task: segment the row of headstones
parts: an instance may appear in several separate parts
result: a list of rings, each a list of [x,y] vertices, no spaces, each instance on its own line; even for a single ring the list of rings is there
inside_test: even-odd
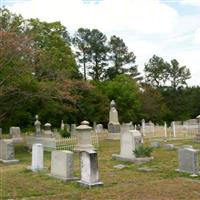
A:
[[[80,155],[81,174],[81,178],[78,182],[81,184],[89,186],[100,185],[104,184],[103,183],[99,181],[98,163],[97,154],[92,144],[91,137],[91,131],[92,129],[87,121],[83,121],[80,126],[76,127],[78,140],[78,144],[75,147],[75,151],[79,153]],[[51,173],[50,175],[55,177],[66,181],[68,180],[72,180],[76,179],[73,175],[73,152],[69,151],[53,151],[51,157]],[[35,171],[43,169],[43,145],[41,144],[33,144],[32,151],[32,164],[31,168],[34,172]]]
[[[73,160],[73,154],[75,154],[71,151],[52,151],[51,156],[51,169],[50,176],[66,181],[78,180],[77,179],[79,178],[74,177]],[[96,151],[95,151],[91,149],[91,150],[80,151],[80,161],[81,179],[77,181],[81,184],[88,186],[102,185],[103,183],[99,181],[98,162],[97,155]],[[43,157],[43,144],[39,144],[35,143],[37,144],[33,144],[32,151],[32,166],[28,168],[34,171],[44,170]]]

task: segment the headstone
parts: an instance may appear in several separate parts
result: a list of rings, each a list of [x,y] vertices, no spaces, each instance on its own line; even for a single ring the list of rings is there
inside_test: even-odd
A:
[[[2,128],[0,128],[0,138],[1,140],[3,136],[2,135]]]
[[[108,139],[120,139],[120,124],[118,118],[118,113],[116,109],[116,105],[114,100],[112,100],[110,104],[109,120],[108,127]]]
[[[52,151],[51,158],[51,172],[50,176],[52,176],[59,179],[66,181],[77,179],[73,177],[73,152],[69,151]]]
[[[36,144],[33,144],[32,149],[32,164],[31,169],[32,171],[36,171],[43,170],[43,145],[38,143],[34,143]]]
[[[77,145],[75,147],[75,151],[81,151],[90,150],[94,150],[94,148],[92,144],[92,140],[91,133],[92,127],[89,126],[89,122],[85,121],[82,121],[80,127],[79,125],[76,129],[76,133],[78,141]]]
[[[70,132],[70,125],[69,124],[65,124],[65,125],[67,132],[71,133]]]
[[[173,120],[172,125],[173,138],[174,137],[176,137],[176,131],[175,122]]]
[[[52,131],[51,130],[51,126],[53,126],[49,123],[45,123],[44,125],[45,129],[44,132],[45,136],[49,137],[53,137],[54,136]]]
[[[200,115],[199,115],[195,118],[197,119],[198,127],[197,134],[196,132],[195,142],[200,142]]]
[[[165,150],[174,150],[175,148],[174,144],[164,144],[163,146]]]
[[[134,162],[135,160],[135,156],[133,151],[139,146],[143,143],[143,141],[142,136],[140,132],[136,130],[131,130],[131,129],[130,125],[123,125],[121,129],[120,149],[120,154],[113,154],[112,157],[113,159],[118,160],[125,161],[129,161]]]
[[[36,137],[40,137],[42,135],[41,130],[41,123],[38,119],[38,115],[36,115],[36,120],[34,124],[35,126],[35,135]]]
[[[142,133],[144,137],[146,135],[145,130],[145,121],[146,120],[142,119]]]
[[[0,161],[7,164],[10,164],[19,162],[19,161],[15,159],[15,155],[14,150],[13,140],[11,139],[4,139],[0,140]]]
[[[21,133],[20,128],[21,127],[10,127],[10,135],[14,142],[15,143],[22,141]]]
[[[71,124],[71,135],[74,136],[76,135],[76,124]]]
[[[81,180],[77,182],[80,183],[82,185],[90,187],[99,185],[103,185],[103,183],[99,181],[99,177],[98,164],[97,154],[96,151],[90,150],[88,151],[84,151],[80,152],[81,166],[80,165],[81,171]]]
[[[179,163],[179,167],[178,171],[183,172],[187,172],[195,175],[199,174],[199,170],[198,155],[198,150],[197,150],[190,148],[179,148],[178,155]]]
[[[61,139],[62,137],[58,131],[59,130],[55,129],[53,130],[53,134],[55,138],[56,139]]]
[[[96,128],[96,124],[97,125],[95,121],[93,123],[93,130],[97,129]]]
[[[95,130],[97,134],[101,133],[103,130],[103,125],[102,124],[98,124],[97,123],[96,128]]]
[[[61,124],[61,131],[63,131],[65,127],[65,125],[62,119]]]
[[[152,141],[151,143],[151,147],[155,148],[159,148],[161,145],[160,146],[160,141]]]

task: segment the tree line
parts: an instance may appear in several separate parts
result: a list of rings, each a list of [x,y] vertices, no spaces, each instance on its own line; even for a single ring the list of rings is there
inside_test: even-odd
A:
[[[25,129],[33,128],[34,117],[38,113],[42,122],[51,122],[54,127],[59,127],[62,119],[68,123],[78,123],[84,119],[106,125],[108,121],[109,104],[112,99],[116,100],[120,121],[125,122],[133,121],[135,123],[140,123],[141,119],[150,120],[157,123],[169,122],[173,120],[183,120],[197,116],[200,112],[200,87],[187,87],[187,80],[191,78],[190,70],[185,66],[181,66],[175,58],[169,63],[157,55],[153,55],[151,59],[145,63],[144,73],[144,77],[138,72],[135,54],[129,50],[122,38],[114,35],[109,38],[103,33],[96,29],[79,28],[73,36],[70,36],[65,26],[58,22],[43,22],[38,19],[24,19],[21,15],[17,15],[4,8],[0,8],[0,119],[0,127],[7,129],[11,126],[19,126]]]

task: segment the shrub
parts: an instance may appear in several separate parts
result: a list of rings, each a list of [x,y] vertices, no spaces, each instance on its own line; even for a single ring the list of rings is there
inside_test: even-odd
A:
[[[150,157],[152,152],[153,152],[153,148],[151,147],[146,147],[142,145],[138,147],[132,152],[134,153],[136,157]]]
[[[67,138],[71,136],[70,132],[69,132],[66,130],[61,130],[60,133],[62,137]]]

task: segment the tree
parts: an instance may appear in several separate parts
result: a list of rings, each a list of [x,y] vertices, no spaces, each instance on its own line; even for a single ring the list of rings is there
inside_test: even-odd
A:
[[[167,69],[168,76],[171,84],[171,87],[176,90],[179,87],[183,87],[181,86],[187,85],[186,80],[190,79],[191,78],[191,74],[189,69],[184,66],[180,67],[178,61],[176,59],[172,59],[174,60],[171,60],[171,64]]]
[[[137,71],[137,67],[135,64],[135,60],[136,58],[133,52],[128,52],[128,47],[127,47],[122,39],[114,35],[112,36],[111,37],[109,43],[109,51],[110,53],[109,58],[109,62],[113,63],[112,64],[112,66],[107,69],[105,76],[110,80],[116,77],[117,75],[122,74],[129,74],[135,78],[140,74]]]
[[[113,100],[116,102],[118,111],[119,111],[119,118],[121,122],[128,122],[132,121],[137,122],[139,121],[139,112],[140,108],[139,93],[139,88],[135,80],[134,80],[129,76],[122,74],[124,75],[119,75],[111,81],[106,81],[102,87],[103,93],[105,93],[108,97],[110,101]]]
[[[91,71],[88,73],[92,76],[93,80],[101,81],[103,78],[105,67],[108,63],[107,62],[107,54],[109,49],[108,48],[106,45],[106,41],[107,39],[105,35],[103,33],[96,29],[92,29],[90,33],[89,45],[90,47],[90,63],[91,63],[90,67]]]
[[[90,33],[91,33],[89,29],[79,28],[75,35],[73,39],[73,43],[77,49],[76,50],[76,55],[78,58],[79,63],[83,65],[84,75],[84,79],[86,82],[87,76],[87,69],[86,65],[90,60],[90,44],[89,46]]]
[[[70,42],[68,33],[65,27],[58,22],[46,23],[48,22],[42,22],[37,19],[29,19],[28,22],[28,27],[25,33],[29,35],[33,38],[33,46],[38,50],[33,61],[35,65],[35,76],[39,79],[54,80],[58,79],[58,77],[63,79],[66,78],[76,78],[80,77],[73,53],[72,52],[70,46]]]
[[[145,64],[145,68],[144,69],[146,82],[151,84],[152,85],[156,87],[160,87],[165,86],[166,83],[168,79],[168,75],[167,70],[169,68],[169,64],[163,60],[164,59],[155,55],[153,55],[153,57]]]

